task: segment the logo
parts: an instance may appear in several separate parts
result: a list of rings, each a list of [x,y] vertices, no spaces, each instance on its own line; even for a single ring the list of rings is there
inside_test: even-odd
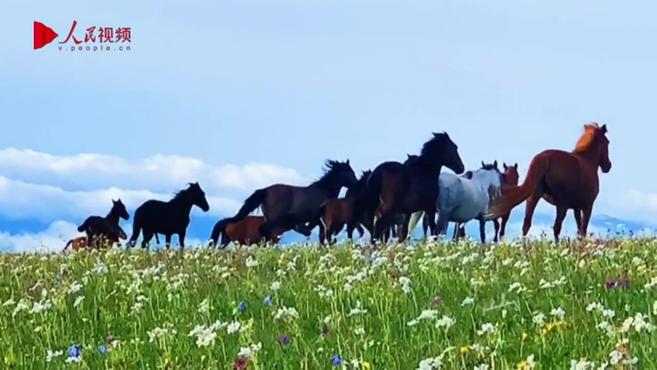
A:
[[[91,26],[84,28],[84,35],[81,31],[76,31],[78,24],[77,20],[73,20],[72,24],[65,37],[60,38],[57,48],[60,51],[90,51],[94,52],[99,51],[130,51],[132,40],[132,28],[123,26],[118,27],[104,26]],[[35,50],[44,48],[58,38],[59,34],[52,28],[39,21],[34,21],[33,24],[34,35],[33,40],[33,49]]]

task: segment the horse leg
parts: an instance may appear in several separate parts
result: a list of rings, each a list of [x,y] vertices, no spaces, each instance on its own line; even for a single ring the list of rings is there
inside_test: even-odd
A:
[[[165,245],[166,249],[169,249],[171,244],[172,234],[165,234]]]
[[[538,203],[542,196],[541,192],[536,191],[527,199],[526,204],[526,208],[523,225],[523,236],[526,236],[530,230],[533,216],[533,214]]]
[[[504,238],[506,226],[510,216],[510,212],[502,216],[502,221],[500,227],[499,239],[500,241]]]
[[[149,243],[153,236],[153,233],[149,231],[143,230],[143,236],[142,245],[142,249],[148,249],[148,247]]]
[[[181,250],[181,251],[184,250],[185,244],[185,240],[186,232],[187,231],[183,230],[178,233],[178,237]]]
[[[498,219],[496,218],[493,219],[494,229],[494,238],[493,242],[496,243],[499,241],[500,224]]]
[[[438,215],[438,222],[436,228],[437,228],[436,233],[438,235],[446,235],[449,222],[449,214],[447,211],[443,211],[441,210]],[[458,227],[457,229],[454,230],[458,230]]]
[[[574,208],[573,211],[576,224],[577,228],[578,234],[579,235],[581,229],[582,219],[582,210],[579,208]]]
[[[559,241],[559,236],[562,228],[562,224],[564,220],[568,210],[566,207],[562,206],[556,206],[556,216],[554,226],[554,234],[555,242],[558,243]]]
[[[425,215],[424,215],[428,229],[430,234],[433,235],[437,234],[436,230],[437,226],[436,221],[436,212],[435,208],[430,210],[425,210]],[[423,222],[424,224],[424,219]]]
[[[581,229],[579,233],[581,238],[586,238],[587,234],[587,231],[591,216],[592,212],[592,204],[582,209],[582,220]]]
[[[482,217],[479,220],[479,229],[480,233],[481,243],[484,244],[486,243],[485,224],[485,222]]]

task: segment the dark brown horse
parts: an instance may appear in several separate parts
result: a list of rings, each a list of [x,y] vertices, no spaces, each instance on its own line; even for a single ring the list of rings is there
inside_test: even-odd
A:
[[[69,240],[62,251],[66,251],[70,247],[74,251],[78,251],[81,249],[86,249],[106,247],[110,247],[116,241],[104,236],[105,235],[100,235],[91,240],[86,236],[79,237]],[[124,240],[128,237],[120,226],[118,228],[118,239]]]
[[[272,237],[266,238],[261,234],[260,229],[265,222],[264,216],[247,216],[240,221],[234,222],[230,222],[224,225],[222,220],[218,222],[213,229],[211,236],[211,245],[216,246],[219,242],[221,236],[221,244],[222,248],[226,247],[230,242],[237,243],[243,245],[249,245],[266,241],[274,243],[278,243],[281,235],[284,231],[281,227],[277,230],[272,230]]]
[[[578,234],[582,237],[586,236],[594,202],[599,192],[598,167],[604,173],[608,173],[612,166],[608,153],[609,141],[606,136],[607,130],[606,125],[600,126],[596,123],[584,125],[584,131],[573,152],[569,152],[558,150],[547,150],[535,156],[530,164],[526,178],[522,185],[509,190],[495,201],[490,211],[495,218],[507,213],[514,207],[523,201],[527,200],[526,209],[523,226],[523,236],[527,235],[530,228],[533,214],[536,206],[542,197],[555,206],[557,210],[554,225],[554,237],[558,242],[563,221],[569,209],[573,209],[575,218],[578,228]]]
[[[351,187],[358,181],[348,160],[344,162],[330,160],[325,163],[326,170],[323,176],[318,180],[309,185],[304,187],[281,184],[277,184],[255,191],[251,196],[247,198],[244,204],[235,216],[225,220],[225,224],[242,220],[256,208],[261,207],[266,222],[261,227],[261,234],[269,238],[273,231],[282,228],[288,230],[293,228],[298,231],[309,231],[317,225],[319,221],[317,217],[320,207],[328,200],[337,197],[342,187]]]
[[[376,209],[373,241],[385,239],[384,234],[394,222],[395,213],[402,213],[407,220],[412,212],[425,211],[431,223],[431,230],[435,229],[436,200],[438,195],[438,176],[443,165],[458,173],[464,172],[464,165],[458,153],[458,147],[449,137],[446,133],[433,134],[433,138],[424,144],[419,156],[403,164],[398,162],[386,162],[379,165],[373,172],[367,186],[364,207]],[[408,231],[403,228],[399,239],[404,240]]]
[[[76,229],[80,232],[85,232],[90,246],[94,241],[102,240],[98,237],[103,236],[112,242],[119,242],[120,233],[124,231],[120,228],[119,223],[120,219],[128,220],[129,216],[125,206],[120,199],[116,201],[112,200],[113,205],[108,215],[104,217],[98,216],[90,216]]]
[[[334,241],[333,237],[336,236],[347,224],[347,235],[349,239],[353,240],[353,231],[357,229],[361,237],[365,233],[362,227],[354,209],[356,199],[364,190],[368,181],[372,171],[368,170],[363,172],[357,183],[350,187],[345,195],[345,198],[335,199],[330,199],[323,204],[320,209],[320,217],[321,223],[324,229],[324,233],[320,233],[320,244],[324,244],[327,239],[330,244]]]

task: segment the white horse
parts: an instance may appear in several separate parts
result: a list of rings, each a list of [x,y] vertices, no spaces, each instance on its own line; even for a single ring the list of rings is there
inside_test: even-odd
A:
[[[469,171],[465,174],[460,176],[449,173],[441,173],[438,180],[439,194],[436,204],[438,215],[437,231],[439,235],[445,235],[449,222],[464,223],[477,218],[480,222],[480,231],[482,243],[485,243],[485,221],[487,221],[488,208],[494,198],[500,194],[503,178],[496,161],[492,164],[482,164],[482,168],[475,171]],[[409,222],[409,230],[413,230],[424,212],[420,211],[413,214]]]

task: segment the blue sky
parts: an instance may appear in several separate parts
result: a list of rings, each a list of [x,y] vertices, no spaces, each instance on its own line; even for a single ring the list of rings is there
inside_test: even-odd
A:
[[[653,108],[657,55],[655,47],[657,5],[645,2],[581,1],[512,1],[485,3],[470,1],[416,1],[409,3],[382,1],[303,1],[82,2],[23,1],[6,4],[0,15],[0,75],[0,109],[3,125],[0,141],[0,226],[9,249],[15,236],[40,238],[55,226],[78,222],[89,212],[105,214],[104,196],[121,195],[137,202],[149,196],[166,197],[189,181],[199,179],[214,200],[212,220],[229,211],[256,187],[271,181],[304,182],[319,176],[324,158],[349,159],[358,170],[370,168],[385,160],[403,159],[406,153],[416,152],[432,131],[447,131],[458,144],[466,166],[475,167],[481,160],[519,162],[522,176],[531,157],[545,148],[572,149],[585,123],[595,121],[608,124],[613,172],[602,177],[602,190],[595,212],[652,225],[657,212],[657,195],[653,183],[651,153],[654,141]],[[40,20],[65,36],[74,18],[78,21],[78,35],[85,26],[132,27],[132,51],[101,54],[58,51],[54,43],[38,51],[32,50],[32,21]],[[69,236],[70,228],[55,227],[60,238]],[[81,153],[95,153],[101,157],[81,157]],[[149,168],[148,176],[135,175]]]

